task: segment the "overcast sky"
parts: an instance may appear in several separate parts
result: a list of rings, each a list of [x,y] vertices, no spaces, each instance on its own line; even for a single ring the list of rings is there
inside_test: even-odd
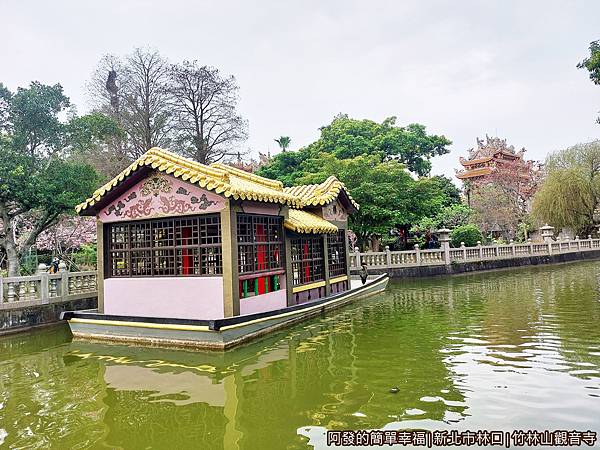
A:
[[[11,90],[35,80],[47,83],[61,83],[81,114],[89,109],[84,86],[100,57],[105,53],[126,54],[137,46],[152,46],[171,60],[194,59],[237,77],[241,95],[240,112],[249,122],[249,139],[243,147],[255,151],[277,150],[273,139],[281,135],[291,135],[294,150],[319,138],[318,128],[330,122],[339,111],[354,117],[380,121],[389,116],[398,116],[398,124],[423,123],[431,133],[444,134],[453,141],[451,154],[434,159],[434,173],[453,175],[459,158],[485,134],[502,136],[517,148],[526,147],[528,159],[543,159],[548,152],[580,142],[600,138],[600,125],[593,123],[600,109],[600,87],[592,85],[586,72],[574,66],[588,54],[589,41],[600,39],[600,1],[506,1],[293,1],[192,1],[170,0],[34,1],[0,0],[2,20],[0,46],[0,78]]]

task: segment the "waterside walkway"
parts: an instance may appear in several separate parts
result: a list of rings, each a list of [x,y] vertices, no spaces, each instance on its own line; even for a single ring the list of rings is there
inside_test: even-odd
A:
[[[352,273],[357,273],[362,265],[366,265],[369,273],[380,273],[389,272],[392,277],[428,276],[518,266],[570,261],[600,257],[600,238],[592,238],[580,239],[577,235],[574,239],[556,240],[548,238],[543,242],[512,243],[504,245],[479,245],[467,248],[464,244],[456,248],[450,248],[448,233],[440,233],[441,249],[421,250],[416,245],[414,250],[404,251],[390,251],[388,246],[383,252],[360,252],[358,248],[350,253],[350,265]]]

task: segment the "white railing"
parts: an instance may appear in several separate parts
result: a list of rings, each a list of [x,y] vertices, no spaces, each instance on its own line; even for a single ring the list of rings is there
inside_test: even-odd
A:
[[[38,275],[0,278],[0,310],[13,309],[31,306],[36,306],[54,303],[58,303],[97,296],[97,271],[75,272],[64,271],[54,274],[42,273]]]
[[[444,248],[433,250],[421,250],[416,246],[414,250],[402,251],[390,251],[388,247],[382,252],[359,252],[357,247],[350,255],[350,268],[355,269],[360,268],[362,264],[366,264],[368,268],[377,268],[381,269],[417,266],[446,265],[457,263],[484,261],[535,256],[551,255],[567,253],[593,251],[600,250],[600,238],[594,238],[590,236],[586,239],[576,239],[542,242],[512,243],[504,245],[496,245],[468,247],[463,246],[455,248]]]

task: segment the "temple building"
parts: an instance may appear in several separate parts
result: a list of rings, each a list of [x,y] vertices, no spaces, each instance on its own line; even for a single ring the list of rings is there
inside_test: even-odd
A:
[[[532,160],[524,160],[525,147],[516,152],[514,146],[507,144],[506,139],[486,136],[485,140],[477,138],[477,147],[470,149],[468,158],[460,157],[459,161],[464,168],[456,171],[456,177],[463,182],[468,201],[470,205],[470,193],[478,187],[487,183],[494,183],[510,187],[529,210],[530,201],[537,187],[541,172],[541,164]]]
[[[347,230],[348,215],[359,207],[341,182],[332,176],[320,184],[284,188],[281,182],[267,179],[221,163],[204,165],[155,147],[147,152],[76,208],[78,213],[97,218],[99,291],[99,314],[121,316],[164,317],[187,319],[217,319],[281,309],[349,290],[349,275]]]
[[[514,146],[507,144],[506,139],[486,136],[485,140],[478,138],[476,147],[469,150],[468,158],[460,158],[462,169],[456,171],[456,177],[462,181],[467,205],[474,210],[477,224],[482,232],[490,238],[508,240],[517,238],[519,227],[531,211],[533,197],[538,186],[542,175],[541,164],[524,158],[525,149],[515,150]]]
[[[459,161],[464,168],[456,173],[457,178],[463,181],[477,182],[489,180],[495,174],[505,171],[510,171],[527,182],[531,177],[531,172],[538,169],[536,162],[524,159],[525,147],[516,152],[514,146],[507,144],[506,139],[502,139],[495,137],[490,137],[486,135],[486,140],[477,138],[477,147],[470,149],[468,159],[460,157]]]

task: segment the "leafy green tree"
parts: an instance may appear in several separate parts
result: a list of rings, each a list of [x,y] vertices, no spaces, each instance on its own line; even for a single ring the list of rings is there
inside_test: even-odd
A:
[[[281,148],[282,152],[286,152],[286,151],[289,146],[291,142],[291,138],[287,136],[282,136],[278,139],[275,139],[275,141],[279,146]]]
[[[69,146],[68,124],[61,122],[59,116],[69,105],[69,99],[63,94],[61,85],[48,86],[34,81],[28,88],[19,88],[14,95],[4,88],[0,90],[7,107],[0,136],[0,246],[7,255],[9,275],[18,275],[20,259],[31,247],[40,233],[54,224],[64,212],[72,212],[75,205],[92,192],[96,184],[96,174],[89,165],[66,160],[66,150]]]
[[[66,126],[66,139],[69,145],[66,151],[72,160],[90,164],[97,172],[103,180],[108,180],[114,176],[130,163],[127,151],[119,144],[125,137],[125,133],[114,119],[99,112],[93,112],[87,115],[71,119]]]
[[[356,120],[340,114],[328,125],[321,128],[321,136],[317,141],[295,152],[283,152],[275,156],[269,163],[258,171],[259,175],[280,180],[286,185],[323,182],[332,173],[345,183],[352,195],[361,205],[361,210],[353,215],[350,220],[352,229],[356,234],[361,245],[370,244],[371,248],[378,248],[380,239],[390,235],[391,230],[401,228],[403,232],[406,244],[406,233],[412,224],[427,216],[432,217],[441,209],[459,200],[459,191],[447,177],[438,176],[429,178],[424,177],[431,169],[430,157],[448,152],[447,147],[451,142],[443,136],[427,135],[424,126],[416,124],[400,127],[395,125],[395,117],[389,118],[380,123],[369,120]],[[411,176],[409,170],[422,177],[418,179]]]
[[[304,168],[305,163],[310,157],[311,153],[307,151],[297,151],[293,152],[283,152],[276,155],[270,160],[269,164],[260,168],[257,173],[262,176],[273,179],[278,179],[287,186],[291,186],[297,183],[297,180],[306,174],[311,172],[312,167]]]
[[[380,124],[370,120],[360,120],[352,119],[345,115],[338,115],[331,124],[321,128],[321,138],[310,146],[321,152],[331,153],[341,160],[364,154],[378,154],[382,161],[394,159],[403,163],[408,170],[422,176],[428,175],[431,169],[430,157],[449,153],[448,147],[452,142],[443,136],[427,135],[425,126],[418,124],[411,124],[405,127],[396,126],[396,117],[387,118]]]
[[[455,203],[438,210],[433,217],[424,217],[415,225],[410,230],[413,234],[415,240],[424,245],[432,235],[435,235],[438,230],[442,228],[454,229],[460,226],[469,224],[473,215],[473,211],[465,204]]]
[[[589,50],[590,52],[590,56],[586,58],[576,65],[579,68],[583,68],[589,70],[590,78],[595,84],[600,85],[600,40],[590,42]]]
[[[59,84],[51,86],[42,84],[38,82],[32,82],[28,88],[19,88],[14,95],[3,88],[7,106],[6,120],[4,128],[9,132],[12,147],[22,152],[27,153],[33,158],[40,154],[48,154],[60,149],[63,143],[64,127],[57,115],[66,110],[70,105],[69,100],[64,94],[62,88]]]
[[[369,245],[374,249],[378,248],[381,237],[388,236],[391,230],[397,228],[408,228],[410,224],[441,209],[448,201],[447,195],[439,189],[438,181],[427,178],[415,180],[400,162],[395,160],[381,161],[378,155],[361,155],[351,159],[339,159],[328,153],[322,153],[316,157],[319,162],[319,170],[304,174],[295,181],[302,184],[320,183],[333,174],[345,184],[353,197],[361,206],[360,210],[350,216],[350,227],[355,233],[361,246]]]
[[[447,228],[452,229],[470,223],[473,215],[473,210],[464,204],[456,203],[438,210],[434,217],[425,217],[418,223],[414,230],[420,232],[434,232],[442,228]]]
[[[467,225],[462,225],[454,229],[450,234],[451,244],[454,247],[460,247],[464,241],[465,246],[473,246],[477,245],[478,240],[480,243],[483,239],[482,233],[476,225],[472,224],[465,224]]]
[[[577,64],[577,68],[584,69],[588,70],[590,78],[595,85],[600,85],[600,39],[595,41],[591,42],[589,48],[590,56],[586,58]],[[600,123],[600,116],[597,120],[598,123]]]
[[[439,188],[441,192],[443,192],[447,199],[447,206],[455,205],[461,203],[461,193],[459,188],[454,184],[450,178],[443,175],[436,175],[431,177],[432,182],[436,184]]]
[[[577,145],[549,155],[545,163],[546,176],[544,182],[534,197],[533,208],[533,215],[538,221],[550,224],[558,229],[563,228],[569,228],[578,234],[583,235],[591,234],[598,219],[596,213],[600,205],[600,139],[587,143]]]
[[[377,155],[381,163],[392,159],[401,162],[409,170],[420,176],[428,175],[431,169],[431,157],[449,153],[448,146],[452,143],[445,136],[427,135],[425,125],[413,124],[403,127],[395,126],[396,118],[392,116],[380,123],[374,121],[352,119],[345,115],[339,115],[328,125],[321,128],[321,136],[317,141],[299,150],[293,158],[287,157],[288,152],[278,154],[273,159],[270,165],[263,168],[260,174],[277,178],[287,183],[294,183],[302,174],[314,172],[315,157],[323,153],[332,155],[341,160],[353,158],[362,155]]]

